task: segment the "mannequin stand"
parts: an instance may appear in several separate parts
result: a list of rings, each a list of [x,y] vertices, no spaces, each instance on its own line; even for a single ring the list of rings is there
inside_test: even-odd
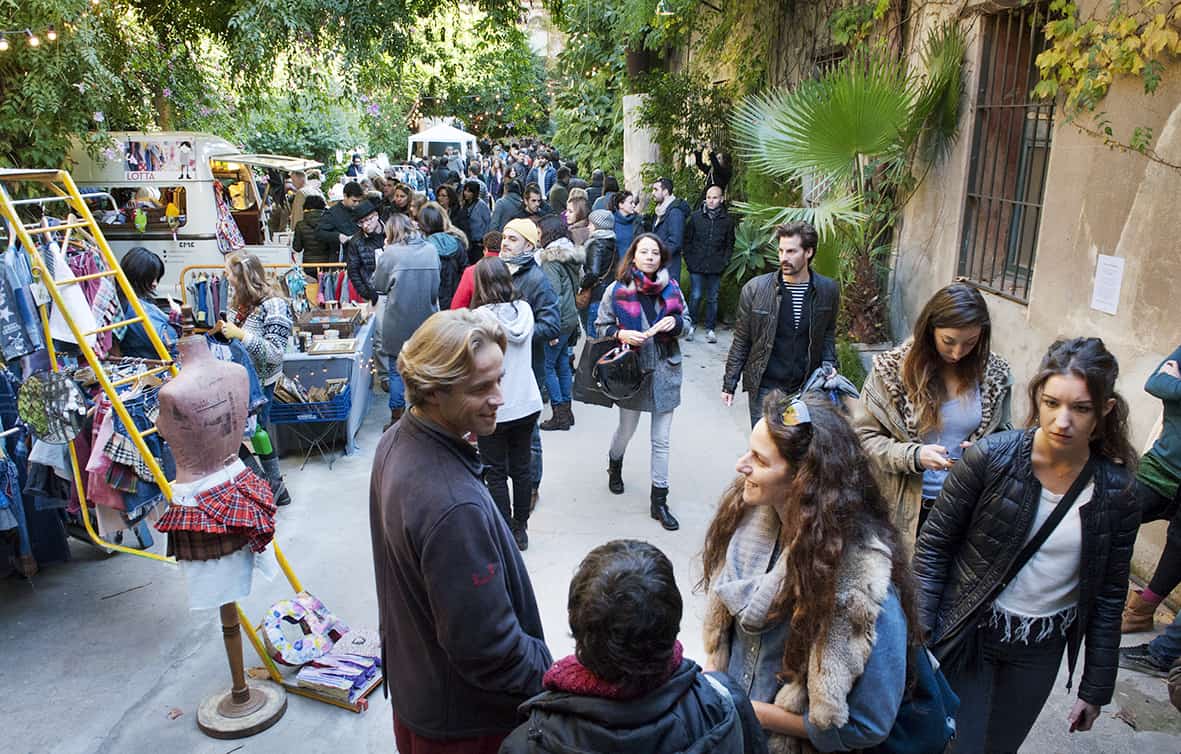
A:
[[[197,722],[201,731],[214,738],[233,739],[254,735],[274,725],[284,714],[287,708],[286,691],[281,685],[265,681],[247,683],[245,676],[238,609],[233,602],[220,606],[224,642],[231,672],[232,686],[230,691],[213,695],[203,700],[198,709]]]

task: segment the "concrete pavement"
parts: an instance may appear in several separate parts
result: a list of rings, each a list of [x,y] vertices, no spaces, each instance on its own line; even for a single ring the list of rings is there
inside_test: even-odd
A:
[[[181,573],[174,567],[127,555],[108,557],[83,543],[72,542],[73,562],[50,566],[32,580],[0,579],[0,687],[6,691],[2,714],[5,752],[94,752],[393,752],[390,705],[377,691],[366,714],[357,714],[291,695],[286,716],[271,730],[242,741],[216,741],[196,730],[195,707],[203,697],[228,685],[228,673],[216,611],[189,612]],[[729,338],[726,332],[718,344],[686,343],[684,402],[673,423],[670,505],[682,524],[680,532],[666,532],[648,517],[648,421],[643,420],[623,465],[627,493],[615,497],[606,491],[606,454],[615,422],[614,410],[574,405],[578,424],[572,431],[544,433],[545,473],[540,502],[530,524],[531,547],[524,555],[539,599],[547,639],[556,658],[573,651],[564,609],[568,582],[581,557],[593,547],[615,537],[643,538],[662,548],[674,562],[686,605],[681,637],[688,657],[701,658],[703,599],[691,590],[700,573],[697,559],[712,511],[746,442],[749,427],[744,395],[728,410],[719,401],[721,364]],[[360,455],[337,460],[333,470],[314,458],[301,473],[294,456],[284,461],[295,503],[280,512],[278,539],[305,586],[348,622],[360,626],[377,624],[368,524],[368,481],[372,452],[386,419],[381,393],[359,437]],[[1065,719],[1072,703],[1063,672],[1024,752],[1176,752],[1181,750],[1181,716],[1168,703],[1163,682],[1121,670],[1116,699],[1089,734],[1068,734]],[[244,606],[253,617],[290,592],[282,577],[270,583],[258,583]],[[1113,716],[1122,704],[1139,723],[1141,733]],[[260,664],[249,646],[245,647],[247,667]]]

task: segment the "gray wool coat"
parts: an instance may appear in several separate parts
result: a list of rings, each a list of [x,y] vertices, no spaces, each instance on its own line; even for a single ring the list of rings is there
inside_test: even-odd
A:
[[[641,390],[629,400],[616,403],[622,408],[646,412],[663,413],[673,411],[681,403],[682,369],[682,354],[676,337],[648,339],[640,349],[639,356],[642,365],[649,373]],[[614,292],[619,283],[614,281],[606,289],[601,300],[595,324],[596,331],[601,335],[609,328],[619,328],[619,320],[614,308]],[[653,323],[648,322],[646,314],[641,313],[644,329],[650,328]]]

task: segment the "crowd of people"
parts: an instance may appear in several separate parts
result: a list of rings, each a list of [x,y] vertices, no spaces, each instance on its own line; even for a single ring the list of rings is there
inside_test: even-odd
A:
[[[735,222],[724,203],[730,165],[723,154],[697,160],[712,181],[695,207],[679,197],[669,179],[656,180],[637,196],[599,169],[587,180],[540,141],[468,156],[451,150],[427,164],[401,166],[391,175],[367,175],[362,162],[331,208],[310,193],[294,235],[304,250],[345,261],[353,285],[376,306],[391,415],[374,460],[370,502],[377,594],[400,752],[908,750],[966,752],[1017,751],[1049,698],[1064,656],[1071,677],[1081,671],[1068,729],[1088,731],[1112,696],[1118,665],[1164,676],[1181,653],[1181,622],[1150,644],[1119,650],[1121,630],[1151,629],[1153,608],[1181,579],[1181,524],[1174,524],[1154,580],[1126,601],[1132,547],[1141,521],[1177,518],[1181,475],[1181,349],[1152,376],[1146,389],[1165,402],[1164,433],[1142,460],[1132,450],[1117,360],[1098,338],[1066,338],[1050,345],[1028,386],[1025,428],[1012,427],[1012,370],[994,350],[988,305],[973,285],[952,283],[929,299],[905,344],[878,355],[860,391],[840,375],[836,347],[840,285],[812,269],[819,236],[808,222],[775,227],[779,266],[743,286],[721,375],[721,401],[731,407],[741,380],[753,428],[704,538],[699,588],[707,595],[702,665],[684,656],[678,641],[683,606],[668,557],[636,539],[610,541],[587,554],[569,587],[568,615],[577,652],[555,663],[546,645],[523,551],[543,476],[543,433],[574,428],[575,347],[583,337],[630,348],[643,376],[635,391],[611,399],[619,418],[607,448],[606,493],[624,494],[624,457],[644,413],[650,414],[649,515],[667,531],[680,528],[669,499],[673,417],[682,400],[682,345],[699,331],[716,344],[720,279],[733,249]]]

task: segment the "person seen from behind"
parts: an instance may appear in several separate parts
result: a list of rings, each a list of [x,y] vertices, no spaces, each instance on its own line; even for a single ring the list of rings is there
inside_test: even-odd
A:
[[[566,754],[570,752],[669,754],[764,754],[767,745],[747,697],[733,680],[720,673],[705,674],[696,663],[685,657],[677,636],[684,608],[670,560],[653,545],[637,540],[615,540],[595,548],[583,559],[569,586],[567,613],[576,653],[557,661],[544,675],[545,692],[527,701],[519,711],[526,719],[504,742],[500,754]]]
[[[377,264],[372,281],[374,289],[383,299],[375,336],[381,339],[383,352],[389,360],[388,366],[390,422],[387,428],[402,417],[406,404],[403,382],[396,369],[397,357],[404,344],[431,315],[440,310],[438,295],[441,263],[435,246],[427,242],[418,224],[406,214],[394,213],[386,225],[386,246]]]
[[[579,316],[575,302],[585,257],[583,249],[574,245],[566,228],[565,222],[560,214],[551,214],[542,218],[539,224],[541,249],[539,253],[540,265],[558,298],[561,331],[557,339],[544,343],[545,381],[553,412],[551,418],[541,423],[540,429],[546,431],[571,429],[575,422],[572,407],[572,390],[573,372],[568,354],[580,331]]]

